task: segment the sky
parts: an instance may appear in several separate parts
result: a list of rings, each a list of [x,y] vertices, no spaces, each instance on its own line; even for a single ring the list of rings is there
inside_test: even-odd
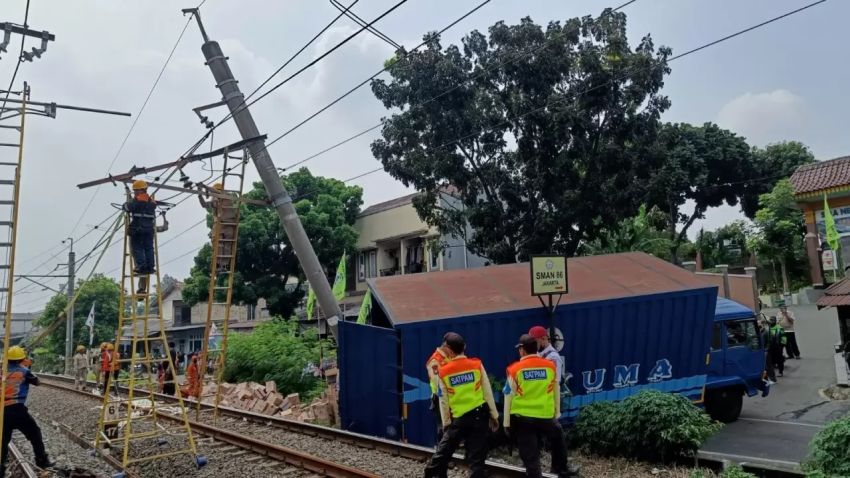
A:
[[[29,26],[57,35],[40,60],[22,64],[13,91],[28,81],[33,100],[130,112],[133,118],[59,110],[55,119],[29,116],[26,129],[16,273],[46,274],[68,258],[65,239],[71,236],[79,259],[101,238],[105,225],[92,229],[115,212],[112,203],[122,202],[122,189],[110,185],[80,191],[74,185],[140,166],[174,161],[206,131],[191,109],[221,100],[200,49],[202,39],[194,20],[188,26],[141,116],[139,110],[188,19],[179,10],[192,5],[172,2],[85,0],[31,0]],[[850,75],[845,46],[850,35],[843,21],[850,13],[850,2],[833,0],[672,63],[663,91],[673,101],[663,120],[699,124],[712,121],[745,137],[750,144],[762,146],[781,140],[798,140],[808,145],[820,161],[850,153],[850,136],[842,130],[850,104],[846,89]],[[338,13],[327,0],[207,0],[200,13],[209,36],[219,42],[243,91],[250,92]],[[805,0],[638,0],[622,10],[628,14],[630,43],[650,33],[655,43],[681,53],[809,3]],[[380,69],[394,48],[365,32],[250,108],[262,133],[276,137]],[[378,123],[387,112],[366,87],[361,89],[268,149],[277,167],[283,168]],[[443,44],[456,43],[474,28],[483,31],[499,20],[514,24],[527,15],[540,24],[598,13],[622,1],[494,0],[443,35]],[[480,0],[438,1],[409,0],[376,24],[381,31],[408,48],[419,43],[424,33],[442,28],[478,4]],[[203,223],[204,211],[193,198],[168,213],[171,230],[160,235],[161,271],[181,279],[188,276],[195,250],[208,238]],[[314,174],[348,179],[380,166],[368,150],[377,130],[306,163]],[[274,85],[358,29],[352,22],[340,20],[272,81]],[[349,182],[363,187],[365,206],[410,192],[382,171]],[[16,284],[14,311],[38,311],[54,292],[21,281]],[[691,230],[713,229],[741,216],[736,206],[715,208]],[[21,37],[15,36],[7,54],[0,53],[0,88],[5,89],[12,74]],[[391,7],[397,0],[361,0],[352,10],[369,21]],[[120,233],[116,245],[107,250],[97,271],[118,277],[121,258]],[[0,21],[22,22],[26,0],[3,0]],[[240,139],[232,122],[215,130],[214,148]],[[186,170],[194,180],[204,180],[209,174],[199,164]],[[0,142],[15,142],[14,130],[0,130]],[[86,277],[94,264],[96,253],[83,266],[77,277]],[[13,151],[0,149],[1,161],[15,160]],[[58,290],[63,278],[45,278],[46,284]],[[210,118],[221,119],[226,113],[220,109],[209,112]],[[138,122],[122,149],[121,144],[134,121]],[[248,180],[257,179],[252,164],[248,167]],[[27,40],[28,51],[37,41]],[[221,168],[219,158],[211,166]]]

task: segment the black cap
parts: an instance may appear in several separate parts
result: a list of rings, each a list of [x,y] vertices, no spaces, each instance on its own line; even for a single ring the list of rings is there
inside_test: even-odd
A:
[[[537,353],[538,349],[538,345],[536,340],[531,335],[527,334],[520,335],[520,337],[515,347],[516,349],[522,348],[529,353]]]

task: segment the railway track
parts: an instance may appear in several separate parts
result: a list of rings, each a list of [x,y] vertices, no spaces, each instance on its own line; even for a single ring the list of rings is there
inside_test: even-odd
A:
[[[296,447],[305,447],[310,443],[321,441],[327,442],[328,456],[351,459],[338,451],[339,447],[347,445],[412,462],[421,469],[424,463],[433,453],[432,449],[355,433],[324,426],[288,420],[226,407],[219,407],[219,421],[224,427],[211,426],[211,413],[202,413],[199,421],[192,421],[192,426],[197,432],[245,449],[252,449],[256,446],[256,453],[265,454],[270,457],[281,456],[285,451],[263,448],[269,446],[274,447],[280,445],[265,443],[271,439],[280,442],[286,442],[288,451],[311,455],[303,450],[292,449]],[[487,465],[489,476],[510,478],[525,476],[524,469],[502,463],[488,461]],[[74,382],[72,378],[60,375],[39,374],[45,384],[52,386],[59,386],[75,393],[82,393],[57,383],[66,384]],[[307,468],[322,476],[389,476],[379,469],[377,475],[338,475],[326,474],[334,470],[325,470],[320,462]],[[289,459],[281,459],[293,466],[302,466],[300,455],[292,454]],[[176,402],[176,397],[158,394],[157,399],[170,403]],[[225,426],[247,432],[253,427],[253,437],[226,429]],[[456,456],[455,463],[456,467],[464,467],[461,456]],[[183,399],[188,404],[195,406],[194,400]],[[202,409],[211,410],[211,406],[202,403]],[[365,459],[362,467],[368,468],[371,464]],[[418,471],[399,476],[418,475]],[[93,398],[97,395],[81,392]],[[284,432],[295,437],[283,437]],[[308,443],[304,443],[307,438],[315,439]],[[323,464],[328,461],[320,459]]]

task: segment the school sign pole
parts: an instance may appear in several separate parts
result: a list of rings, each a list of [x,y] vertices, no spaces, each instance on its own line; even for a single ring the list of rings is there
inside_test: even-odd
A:
[[[531,295],[538,297],[542,306],[546,309],[549,325],[549,332],[550,340],[554,347],[557,340],[554,322],[554,313],[564,294],[568,293],[569,288],[568,279],[567,260],[565,256],[546,254],[532,255],[530,263],[531,287]],[[557,303],[552,299],[557,294]],[[543,300],[545,295],[548,300]]]

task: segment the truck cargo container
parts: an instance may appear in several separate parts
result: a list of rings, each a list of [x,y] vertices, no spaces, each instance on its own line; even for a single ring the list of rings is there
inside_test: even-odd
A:
[[[339,404],[342,427],[353,431],[430,446],[435,442],[435,420],[429,408],[430,390],[424,365],[427,358],[449,330],[465,336],[469,356],[481,358],[491,378],[498,401],[507,365],[517,358],[514,346],[518,337],[534,325],[549,325],[547,312],[530,293],[529,264],[514,264],[473,269],[377,278],[367,281],[374,297],[370,326],[341,322],[339,332],[340,400]],[[558,340],[554,344],[564,358],[571,397],[564,397],[561,420],[572,421],[582,406],[601,400],[620,400],[647,388],[678,394],[702,405],[711,372],[719,390],[744,385],[732,382],[734,367],[720,368],[726,350],[712,350],[718,290],[690,272],[641,252],[601,256],[572,258],[568,262],[570,290],[555,309],[552,320]]]

